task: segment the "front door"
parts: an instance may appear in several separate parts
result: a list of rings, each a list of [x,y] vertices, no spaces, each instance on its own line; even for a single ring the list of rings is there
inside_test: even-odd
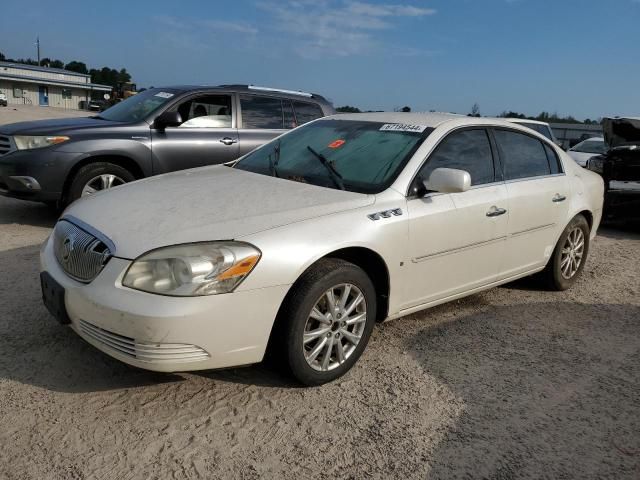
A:
[[[152,130],[152,145],[154,174],[163,173],[208,165],[220,164],[234,160],[239,156],[239,140],[233,105],[233,99],[231,95],[210,94],[191,97],[172,108],[179,112],[182,118],[182,124],[177,127],[167,127],[164,131]]]
[[[439,300],[495,282],[499,272],[501,256],[506,242],[509,215],[506,189],[496,162],[489,136],[485,128],[459,130],[448,135],[428,159],[418,174],[418,178],[426,179],[435,168],[455,168],[469,172],[472,180],[472,188],[465,192],[448,194],[430,193],[422,198],[408,199],[410,253],[407,281],[404,287],[406,298],[403,308],[409,308]]]
[[[508,278],[537,269],[545,265],[551,256],[557,240],[566,225],[571,192],[568,180],[562,171],[557,155],[551,146],[531,135],[506,129],[495,129],[494,134],[503,167],[509,200],[509,227],[507,247],[504,252],[501,278]]]
[[[39,105],[42,106],[48,106],[49,104],[48,91],[48,87],[46,86],[39,86]]]

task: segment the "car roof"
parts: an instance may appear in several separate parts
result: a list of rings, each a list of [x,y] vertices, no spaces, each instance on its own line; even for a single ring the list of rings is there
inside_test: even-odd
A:
[[[470,117],[465,115],[446,113],[382,112],[368,112],[364,113],[350,113],[331,115],[322,119],[324,120],[329,119],[352,120],[366,121],[386,123],[400,123],[414,125],[422,125],[431,128],[436,128],[441,125],[448,122],[453,122],[461,126],[468,125],[488,125],[513,127],[513,123],[497,118],[475,117]],[[516,128],[522,128],[517,125]]]
[[[504,118],[504,120],[515,123],[524,123],[542,125],[549,126],[549,123],[541,121],[529,119],[513,118]]]
[[[292,99],[300,99],[301,101],[312,100],[319,102],[330,103],[327,99],[319,94],[293,90],[282,89],[271,87],[263,87],[245,84],[225,84],[221,85],[172,85],[161,87],[155,87],[155,89],[168,89],[179,90],[183,92],[215,91],[226,92],[244,92],[256,94],[274,95],[280,97],[284,97]]]

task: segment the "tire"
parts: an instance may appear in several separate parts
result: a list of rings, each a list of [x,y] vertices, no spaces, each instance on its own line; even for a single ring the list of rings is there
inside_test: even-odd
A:
[[[590,229],[587,221],[583,215],[576,215],[569,223],[558,240],[552,256],[543,273],[548,287],[553,290],[562,291],[569,289],[575,283],[582,272],[588,256],[590,243],[589,237]],[[571,245],[576,238],[575,236],[582,239],[582,249],[578,248],[581,240],[576,241],[573,248],[574,254],[574,261],[579,262],[576,269],[574,264],[570,259],[567,263],[566,249],[572,249]],[[575,233],[579,230],[581,233]]]
[[[86,193],[85,188],[91,184],[98,187],[102,185],[103,188],[98,188],[94,189],[94,193],[101,190],[136,180],[136,178],[130,171],[125,168],[115,164],[107,162],[95,162],[84,166],[78,170],[73,179],[64,200],[65,205],[69,204],[78,199]],[[102,178],[112,178],[112,184],[107,186],[108,181],[102,181]]]
[[[288,295],[279,313],[277,326],[274,330],[275,339],[271,343],[270,348],[276,348],[278,352],[272,352],[285,366],[295,379],[307,386],[316,386],[335,380],[350,370],[365,349],[375,324],[376,314],[376,292],[373,283],[364,271],[354,264],[338,259],[322,259],[306,271],[294,285]],[[329,304],[327,293],[333,291],[338,308],[333,315],[328,314]],[[313,309],[321,314],[322,322],[311,316]],[[348,313],[349,307],[357,302],[352,312]],[[357,304],[360,293],[364,299]],[[344,309],[340,304],[346,298]],[[345,323],[353,320],[354,324],[346,325]],[[323,329],[322,335],[317,333]],[[307,339],[303,338],[307,331]]]

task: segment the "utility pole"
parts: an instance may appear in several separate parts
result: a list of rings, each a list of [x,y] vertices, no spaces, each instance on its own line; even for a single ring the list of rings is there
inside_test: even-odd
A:
[[[37,52],[37,58],[38,66],[40,66],[40,44],[39,37],[38,35],[36,40]]]

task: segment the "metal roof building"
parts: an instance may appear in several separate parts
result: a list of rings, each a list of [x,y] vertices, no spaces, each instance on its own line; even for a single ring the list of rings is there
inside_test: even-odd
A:
[[[104,93],[110,93],[112,89],[109,85],[92,84],[90,75],[78,73],[60,69],[19,64],[0,62],[0,93],[6,93],[8,104],[22,104],[46,106],[74,109],[79,109],[82,103],[92,99],[92,93],[99,92],[101,98]]]

